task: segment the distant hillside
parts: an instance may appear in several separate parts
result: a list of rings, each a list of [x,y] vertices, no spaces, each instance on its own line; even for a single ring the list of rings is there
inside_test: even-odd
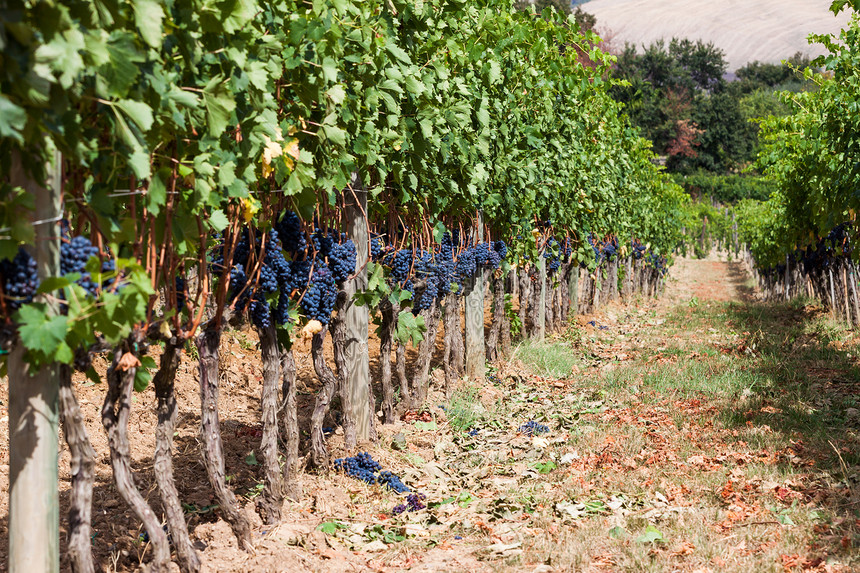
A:
[[[661,38],[683,37],[711,42],[725,51],[731,72],[753,60],[776,63],[791,56],[799,51],[811,56],[823,53],[822,46],[808,44],[806,37],[811,33],[837,33],[849,19],[849,11],[844,12],[837,17],[829,11],[830,0],[592,0],[582,5],[583,10],[597,16],[597,28],[615,49],[621,49],[627,41],[634,44],[639,48]]]

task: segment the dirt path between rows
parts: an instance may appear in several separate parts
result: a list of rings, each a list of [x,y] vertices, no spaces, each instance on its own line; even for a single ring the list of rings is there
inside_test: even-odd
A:
[[[702,300],[750,302],[755,298],[752,280],[741,262],[737,260],[731,261],[713,254],[705,259],[678,258],[672,266],[663,300],[665,304],[670,305],[688,301],[694,296]]]

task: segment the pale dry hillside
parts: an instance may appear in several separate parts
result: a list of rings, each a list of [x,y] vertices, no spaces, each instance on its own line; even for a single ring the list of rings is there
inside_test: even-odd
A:
[[[614,48],[619,49],[628,41],[640,48],[662,38],[680,37],[711,42],[725,51],[731,72],[753,60],[776,63],[800,51],[810,55],[819,55],[824,51],[820,45],[809,45],[806,38],[811,33],[837,33],[851,17],[847,11],[836,17],[829,10],[830,0],[592,0],[583,6],[584,10],[597,16],[599,30],[607,36]]]

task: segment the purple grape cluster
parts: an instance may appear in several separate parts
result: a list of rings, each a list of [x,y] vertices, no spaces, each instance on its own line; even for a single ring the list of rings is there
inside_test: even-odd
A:
[[[560,269],[561,261],[559,254],[559,246],[557,241],[551,237],[547,243],[546,249],[543,254],[544,259],[548,260],[547,269],[547,274],[551,276]]]
[[[20,247],[14,259],[0,261],[0,274],[2,274],[5,303],[9,310],[17,310],[20,306],[31,302],[39,286],[36,260]]]
[[[431,308],[439,293],[437,278],[431,275],[427,277],[425,288],[420,295],[413,308],[413,312],[417,314],[419,311]]]
[[[451,233],[445,232],[440,243],[440,259],[443,261],[453,261],[453,241]]]
[[[99,249],[93,245],[90,240],[82,236],[77,236],[66,242],[62,242],[60,248],[60,268],[61,274],[76,273],[81,274],[81,278],[76,282],[92,296],[96,297],[102,285],[94,281],[91,276],[86,270],[86,266],[91,257],[99,257]]]
[[[526,424],[521,425],[518,429],[518,432],[522,433],[529,436],[537,435],[550,432],[548,426],[539,423],[533,420],[529,420]]]
[[[410,250],[399,250],[389,256],[392,278],[396,281],[403,281],[409,276],[413,261],[413,252]]]
[[[327,258],[335,245],[338,244],[343,237],[337,231],[333,230],[324,231],[324,229],[316,228],[312,237],[314,248],[317,253],[317,257]]]
[[[365,451],[352,457],[335,459],[334,466],[337,471],[343,471],[346,475],[370,484],[376,483],[376,472],[381,471],[381,465],[373,459],[371,455]]]
[[[176,310],[181,311],[185,308],[188,294],[186,282],[184,278],[179,276],[176,276],[174,281],[176,294],[176,303],[177,307]]]
[[[255,294],[250,303],[249,310],[252,323],[259,329],[268,329],[271,325],[271,318],[272,320],[270,303],[260,294],[259,290],[255,290]]]
[[[60,266],[61,274],[76,273],[84,273],[87,263],[91,257],[99,255],[99,250],[85,237],[81,236],[77,236],[66,242],[62,242],[60,249]]]
[[[338,292],[333,275],[326,265],[317,261],[317,267],[301,302],[302,310],[309,319],[317,320],[324,325],[328,324],[336,302]]]
[[[610,261],[617,255],[618,245],[617,238],[613,237],[613,238],[606,242],[602,249],[602,255],[605,260]]]
[[[425,286],[419,295],[413,306],[413,313],[417,314],[419,311],[431,308],[440,295],[440,283],[443,278],[439,265],[434,258],[434,253],[426,251],[421,251],[415,261],[414,270],[416,276],[424,280]]]
[[[307,288],[312,266],[312,262],[308,260],[302,260],[300,261],[292,261],[288,263],[289,269],[289,277],[283,289],[289,293],[294,290],[303,291]]]
[[[474,249],[465,249],[457,258],[455,269],[455,276],[457,284],[461,285],[467,280],[474,276],[477,269],[477,263]]]
[[[381,469],[381,465],[367,452],[362,452],[353,457],[341,458],[335,460],[334,465],[335,469],[343,472],[349,476],[369,484],[375,483],[389,488],[398,493],[403,493],[411,491],[400,479],[396,474]]]
[[[454,261],[454,247],[451,233],[445,233],[441,241],[438,255],[436,268],[437,288],[440,296],[450,294],[452,285],[457,285],[456,280],[456,267]]]
[[[289,318],[289,297],[295,288],[305,288],[310,264],[304,266],[285,260],[282,238],[294,234],[290,248],[295,248],[296,237],[304,237],[291,222],[295,216],[288,211],[278,224],[279,229],[274,229],[269,232],[265,247],[265,252],[255,284],[250,284],[251,278],[247,275],[251,254],[250,235],[248,229],[244,229],[235,249],[233,263],[230,273],[229,295],[228,300],[238,312],[249,311],[252,323],[259,329],[270,328],[273,318],[276,324],[285,324]],[[223,244],[213,258],[212,264],[213,270],[223,269]],[[262,233],[257,233],[254,247],[254,251],[259,253],[263,251]],[[276,307],[273,312],[272,303],[275,293],[279,293]],[[304,277],[299,273],[295,270],[304,270]]]
[[[650,253],[646,258],[646,264],[651,267],[658,271],[661,276],[664,276],[668,271],[668,267],[666,266],[667,260],[665,257],[660,256],[655,253]]]
[[[287,209],[283,214],[275,226],[275,228],[280,238],[284,250],[290,253],[297,253],[305,251],[307,247],[307,241],[302,221],[297,214]]]
[[[595,240],[593,235],[589,233],[587,237],[587,242],[591,247],[593,251],[596,261],[600,262],[600,250]]]
[[[247,278],[243,264],[236,264],[230,269],[229,278],[229,294],[228,301],[232,303],[240,294],[244,288],[247,282]],[[247,291],[241,295],[243,296],[236,305],[240,310],[244,308],[244,300],[247,296]]]
[[[275,292],[279,286],[278,276],[274,268],[265,262],[260,266],[260,271],[257,291],[262,291],[263,294],[267,294]]]
[[[480,243],[475,246],[473,250],[475,262],[477,266],[482,266],[487,264],[490,250],[488,243]]]
[[[499,253],[493,248],[489,248],[488,251],[487,260],[485,266],[491,269],[498,269],[501,263],[501,258]]]
[[[370,242],[371,252],[371,259],[374,261],[378,261],[382,255],[384,250],[384,243],[380,237],[373,237]]]
[[[595,254],[595,259],[599,265],[603,260],[610,261],[618,255],[619,245],[617,237],[612,237],[602,243],[595,240],[593,236],[590,233],[587,238],[588,242]]]
[[[401,480],[399,476],[389,471],[382,470],[379,474],[376,480],[379,485],[387,487],[397,493],[403,493],[411,491]]]
[[[425,508],[426,506],[423,502],[426,498],[425,494],[417,493],[408,494],[405,504],[399,504],[394,507],[392,511],[392,515],[398,515],[408,511],[409,512],[415,512]]]
[[[414,301],[415,293],[415,288],[413,283],[412,280],[405,280],[401,286],[401,289],[408,292],[412,295]]]
[[[508,252],[508,247],[505,241],[501,240],[497,240],[494,245],[494,249],[498,255],[500,260],[506,259]]]
[[[438,247],[431,251],[420,251],[416,253],[413,249],[394,250],[390,247],[386,247],[378,236],[371,239],[371,256],[391,270],[391,280],[405,290],[415,293],[412,281],[413,276],[418,284],[424,283],[424,288],[418,290],[412,309],[416,314],[422,310],[431,308],[436,301],[453,291],[459,293],[463,292],[462,285],[465,281],[473,277],[479,268],[497,269],[507,255],[508,249],[505,241],[483,242],[464,250],[455,259],[455,252],[459,244],[459,230],[444,233]]]
[[[338,244],[331,247],[328,257],[330,267],[336,282],[341,283],[345,282],[356,270],[357,255],[355,244],[350,238],[342,243]]]

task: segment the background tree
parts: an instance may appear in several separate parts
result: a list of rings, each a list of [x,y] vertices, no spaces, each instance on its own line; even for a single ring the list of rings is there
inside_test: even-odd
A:
[[[730,81],[723,52],[710,43],[674,38],[667,44],[659,40],[639,52],[634,45],[627,44],[619,56],[612,76],[625,82],[612,87],[612,95],[624,105],[632,123],[641,129],[644,136],[653,142],[655,152],[666,157],[667,169],[679,173],[690,173],[701,170],[724,174],[741,170],[751,163],[758,149],[758,118],[785,114],[788,110],[776,94],[777,90],[802,91],[810,86],[799,73],[810,65],[809,59],[798,53],[782,64],[753,62],[737,71],[738,81]]]

